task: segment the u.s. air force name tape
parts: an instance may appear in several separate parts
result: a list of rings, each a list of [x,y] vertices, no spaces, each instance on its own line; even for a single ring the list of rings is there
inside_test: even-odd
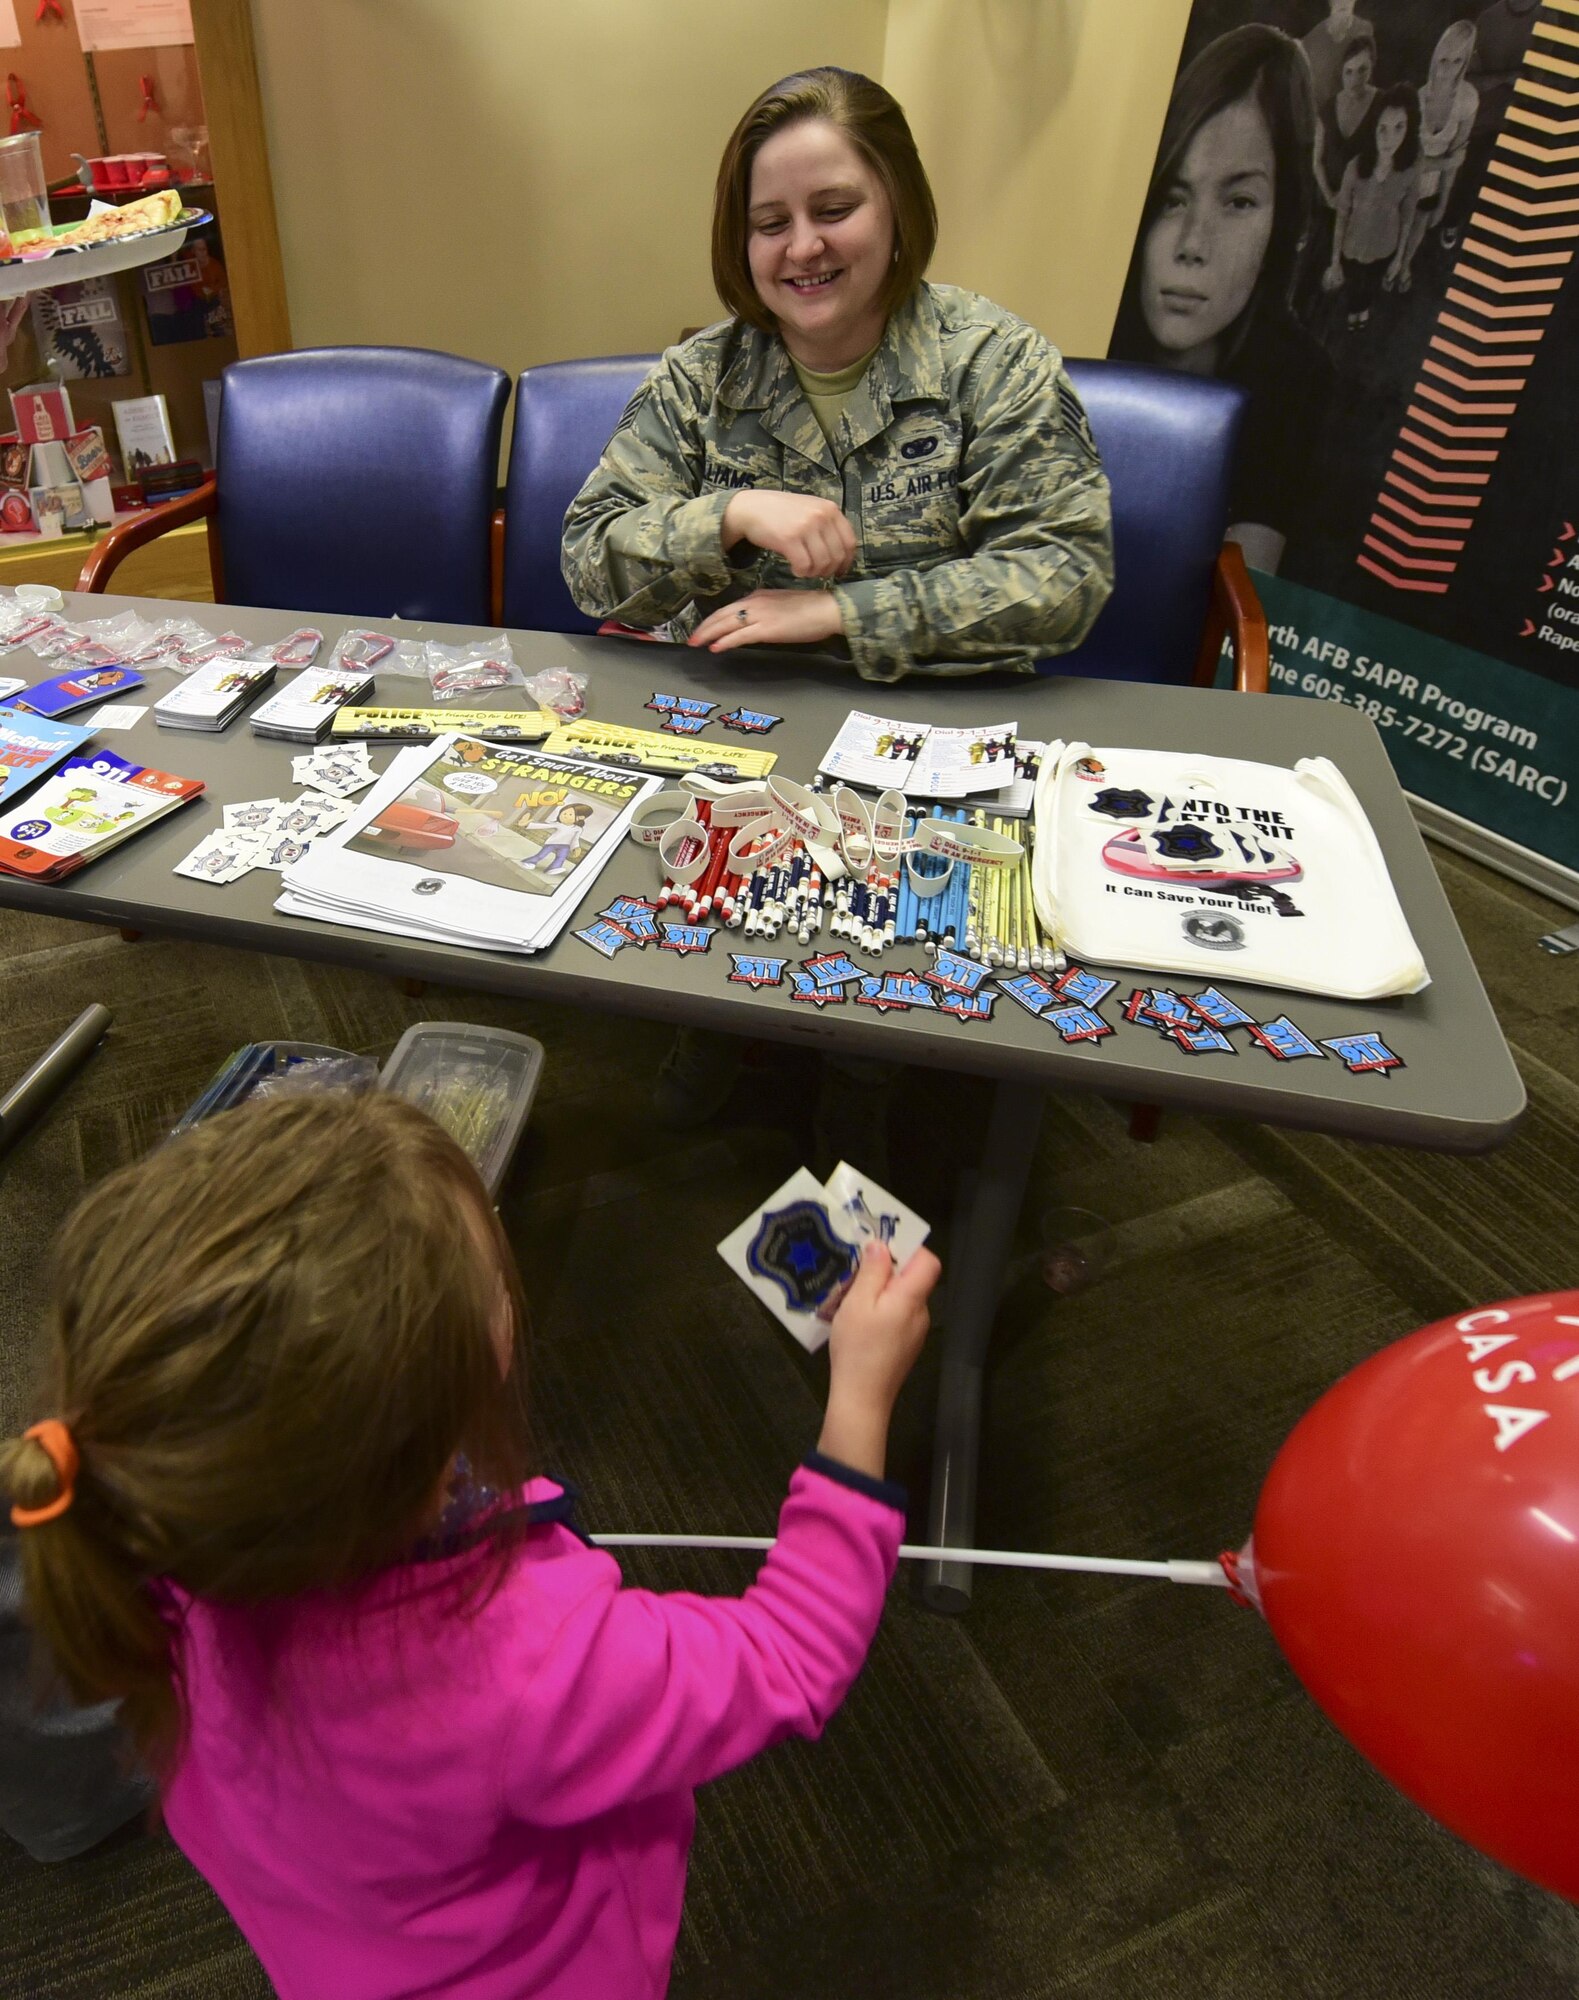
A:
[[[1021,859],[1023,851],[1020,842],[986,828],[944,819],[930,819],[920,822],[906,847],[905,864],[910,883],[916,895],[924,900],[940,894],[951,879],[955,862],[963,862],[972,866],[1001,867],[1013,865]],[[947,865],[936,874],[922,874],[916,865],[920,856],[940,857]]]

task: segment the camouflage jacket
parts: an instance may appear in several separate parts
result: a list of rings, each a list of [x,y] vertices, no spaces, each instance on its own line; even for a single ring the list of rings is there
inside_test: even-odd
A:
[[[1073,649],[1087,635],[1113,584],[1109,491],[1083,411],[1056,352],[1032,327],[976,294],[925,282],[892,317],[865,377],[849,398],[832,447],[825,438],[779,339],[738,321],[721,322],[666,352],[630,404],[601,459],[566,514],[562,561],[568,587],[583,612],[684,635],[717,604],[759,588],[820,587],[794,577],[784,559],[741,544],[724,552],[721,519],[734,491],[754,486],[830,498],[844,510],[859,538],[854,568],[833,590],[850,656],[863,678],[893,682],[911,671],[959,675],[998,667],[1030,671],[1036,658]]]

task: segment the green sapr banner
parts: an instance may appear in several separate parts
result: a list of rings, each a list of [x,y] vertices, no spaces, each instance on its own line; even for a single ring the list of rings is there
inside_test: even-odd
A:
[[[1270,620],[1272,690],[1345,703],[1371,717],[1405,789],[1568,868],[1579,871],[1579,812],[1569,798],[1579,784],[1579,703],[1569,688],[1274,576],[1259,574],[1254,579]]]
[[[1579,28],[1576,0],[1194,0],[1113,336],[1111,354],[1237,383],[1250,399],[1230,498],[1229,533],[1244,549],[1272,623],[1275,688],[1359,706],[1375,720],[1404,784],[1417,795],[1569,871],[1579,870],[1579,817],[1567,800],[1579,763]]]

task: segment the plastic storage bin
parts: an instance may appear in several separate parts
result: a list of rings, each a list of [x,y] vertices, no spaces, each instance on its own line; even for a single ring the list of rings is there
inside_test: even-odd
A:
[[[306,1066],[331,1061],[337,1066],[331,1080],[340,1087],[368,1088],[377,1082],[379,1073],[372,1059],[326,1045],[282,1041],[248,1044],[234,1052],[174,1128],[176,1135],[215,1113],[237,1107],[266,1079],[282,1080]],[[314,1073],[309,1067],[300,1079],[305,1087]],[[323,1072],[323,1081],[330,1082],[329,1072]]]
[[[414,1025],[400,1039],[379,1077],[381,1086],[420,1106],[456,1139],[474,1163],[491,1197],[496,1196],[530,1113],[544,1062],[543,1046],[532,1038],[503,1029],[452,1022],[427,1022]]]

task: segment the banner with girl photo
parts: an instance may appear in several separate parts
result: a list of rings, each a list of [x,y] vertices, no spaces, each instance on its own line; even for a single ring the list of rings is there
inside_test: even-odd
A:
[[[1426,824],[1574,898],[1579,891],[1579,598],[1579,286],[1571,277],[1579,233],[1579,0],[1195,0],[1109,352],[1241,383],[1250,397],[1231,513],[1272,624],[1273,689],[1357,705],[1375,720],[1405,786],[1428,804]]]

